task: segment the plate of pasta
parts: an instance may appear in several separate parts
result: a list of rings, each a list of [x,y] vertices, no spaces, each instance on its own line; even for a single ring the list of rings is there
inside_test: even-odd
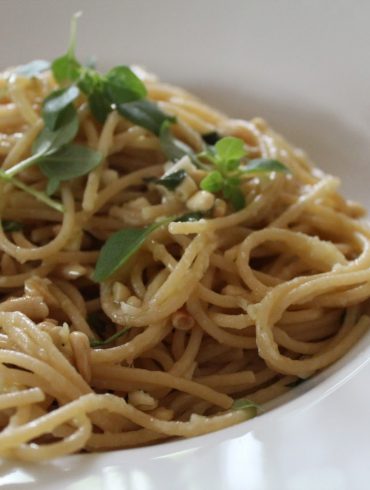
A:
[[[303,33],[299,43],[300,57],[290,41],[311,18],[322,28],[332,13],[282,2],[282,12],[268,0],[271,16],[266,20],[261,2],[234,2],[237,44],[230,39],[235,28],[224,19],[222,2],[212,3],[215,26],[210,24],[211,1],[203,4],[164,1],[159,10],[140,0],[124,7],[112,2],[106,13],[98,2],[82,2],[83,18],[72,1],[57,7],[43,1],[34,4],[4,2],[3,37],[13,40],[0,48],[0,403],[0,485],[5,488],[132,489],[202,488],[259,489],[291,488],[360,488],[369,476],[365,460],[352,461],[350,452],[364,444],[362,433],[370,400],[362,388],[369,374],[370,284],[370,227],[367,221],[370,141],[367,123],[370,113],[363,100],[370,80],[370,60],[359,33],[369,8],[350,14],[354,49],[339,33],[351,7],[340,7],[324,45]],[[18,46],[25,42],[25,27],[30,18],[37,28],[21,53]],[[349,59],[342,85],[333,83],[345,71],[337,58],[340,51]],[[261,41],[258,22],[265,20],[269,42]],[[247,34],[242,28],[246,14],[257,23]],[[40,19],[47,13],[63,22],[43,24]],[[200,35],[215,39],[212,46],[199,46]],[[273,11],[288,28],[281,36]],[[188,46],[175,32],[181,22]],[[307,445],[307,454],[297,457],[298,444]],[[347,415],[359,404],[357,421]],[[338,452],[344,436],[349,446]],[[96,36],[95,27],[108,20]],[[154,38],[156,49],[146,50]],[[317,440],[324,449],[316,454]]]

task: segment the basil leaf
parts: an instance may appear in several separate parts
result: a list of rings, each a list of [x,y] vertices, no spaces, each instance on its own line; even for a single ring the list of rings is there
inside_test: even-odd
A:
[[[199,212],[192,212],[181,216],[173,220],[175,222],[193,222],[198,221],[204,217],[203,213]]]
[[[70,180],[87,174],[101,163],[103,157],[100,153],[85,146],[75,144],[71,144],[63,147],[55,153],[41,158],[38,164],[43,174],[50,179],[47,190],[48,195],[54,193],[58,187],[60,182]]]
[[[154,179],[152,182],[155,184],[163,186],[169,190],[173,191],[177,187],[178,187],[185,178],[187,174],[184,170],[181,169],[177,171],[166,175],[158,179]]]
[[[260,158],[261,159],[253,159],[249,161],[247,165],[240,167],[240,170],[244,173],[260,173],[277,172],[281,172],[288,173],[289,169],[283,164],[277,160]]]
[[[58,83],[70,82],[74,82],[79,79],[81,69],[82,67],[78,61],[73,57],[67,54],[54,60],[51,66],[53,75],[55,79]]]
[[[131,327],[126,327],[104,340],[96,340],[94,339],[90,340],[90,345],[92,348],[96,348],[104,346],[109,344],[124,335],[129,331]]]
[[[95,270],[93,275],[93,279],[98,282],[103,282],[118,270],[139,250],[151,233],[164,224],[169,222],[166,220],[150,224],[152,225],[142,228],[127,228],[119,231],[111,235],[102,248],[98,258]]]
[[[200,184],[200,188],[207,191],[212,193],[216,193],[222,190],[223,188],[224,183],[224,179],[222,175],[219,171],[212,171],[205,177],[201,180]]]
[[[190,147],[181,141],[176,138],[172,133],[170,129],[171,123],[167,120],[162,123],[159,135],[161,148],[169,160],[176,161],[180,159],[186,155],[192,155],[193,151]]]
[[[105,77],[103,86],[106,96],[116,105],[134,101],[141,99],[147,95],[147,91],[145,86],[141,80],[135,75],[129,67],[125,66],[117,66],[108,72]]]
[[[223,194],[224,198],[230,201],[235,211],[238,211],[244,208],[246,204],[244,193],[242,191],[237,185],[234,185],[226,181],[224,183]]]
[[[58,128],[63,120],[65,116],[64,111],[70,110],[69,107],[72,102],[79,96],[79,89],[73,85],[68,88],[54,91],[44,100],[42,111],[42,116],[45,123],[46,127],[52,131]]]
[[[43,60],[35,60],[27,64],[19,66],[13,71],[18,75],[23,76],[29,78],[35,77],[41,73],[49,69],[51,64],[47,61]]]
[[[209,145],[215,145],[222,137],[218,132],[214,131],[208,133],[206,133],[202,135],[201,136],[204,142]]]
[[[93,115],[97,120],[99,122],[103,124],[109,114],[112,110],[112,104],[109,98],[105,94],[102,88],[97,88],[90,94],[88,98],[90,109]]]
[[[69,82],[74,82],[79,78],[82,68],[81,64],[76,60],[75,53],[76,38],[77,26],[77,20],[81,13],[79,12],[73,15],[71,20],[70,33],[70,39],[68,51],[65,55],[54,60],[51,66],[53,75],[55,79],[58,83]]]
[[[250,400],[241,398],[243,399],[241,399],[235,400],[232,406],[232,410],[243,410],[252,408],[257,409],[261,409],[261,406]]]
[[[238,138],[232,137],[224,137],[215,144],[215,149],[217,157],[220,161],[227,162],[235,160],[239,160],[245,156],[246,156],[246,152],[244,148],[244,141]]]
[[[130,121],[139,126],[143,127],[148,130],[159,136],[162,125],[165,121],[175,122],[176,118],[165,113],[160,110],[157,104],[146,99],[144,99],[117,105],[117,109],[120,114]]]
[[[2,227],[5,232],[11,232],[20,231],[23,227],[24,226],[20,223],[16,221],[6,220],[2,220]]]
[[[40,154],[40,156],[45,156],[53,153],[63,146],[71,142],[77,134],[79,123],[76,110],[71,104],[64,109],[58,121],[59,128],[55,131],[51,131],[48,127],[44,128],[36,139],[32,147],[32,154],[35,155]]]

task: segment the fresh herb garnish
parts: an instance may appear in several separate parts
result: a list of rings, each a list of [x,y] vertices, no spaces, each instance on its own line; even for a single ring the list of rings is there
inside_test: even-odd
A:
[[[277,172],[288,173],[289,169],[283,164],[277,160],[273,159],[267,159],[262,158],[258,159],[253,159],[248,162],[245,166],[240,166],[240,171],[244,174],[256,174],[273,172]]]
[[[93,279],[98,282],[102,282],[111,276],[120,268],[139,250],[146,240],[156,229],[169,222],[169,220],[161,220],[143,228],[127,228],[119,231],[111,235],[102,248],[96,264],[96,267],[93,275]]]
[[[181,169],[179,170],[169,174],[162,176],[163,177],[157,179],[151,180],[151,184],[152,183],[163,186],[169,190],[173,191],[174,190],[182,183],[185,178],[187,174],[186,174],[185,170]]]
[[[16,221],[8,220],[1,220],[2,227],[5,232],[13,232],[20,231],[23,227],[24,226],[20,223]]]
[[[187,155],[191,158],[193,155],[193,150],[187,145],[181,141],[176,138],[172,133],[170,129],[171,121],[168,120],[163,122],[160,128],[159,135],[160,143],[163,151],[169,160],[176,161]]]
[[[177,218],[170,217],[154,223],[148,226],[141,228],[127,228],[119,231],[111,235],[102,248],[98,258],[93,276],[93,280],[97,282],[103,282],[116,272],[139,250],[146,240],[154,231],[162,226],[166,225],[172,221],[181,222],[186,222],[197,221],[203,217],[202,213],[189,213]]]
[[[214,131],[207,133],[201,135],[204,142],[209,145],[215,145],[222,137],[218,132]]]
[[[177,222],[193,222],[198,221],[204,217],[203,213],[199,212],[191,212],[177,218],[172,221]]]
[[[159,136],[161,133],[161,129],[165,123],[171,124],[176,121],[176,118],[167,114],[160,110],[157,104],[147,99],[143,99],[123,104],[117,104],[117,109],[120,114],[133,123],[146,129]]]
[[[59,185],[62,181],[68,181],[87,174],[99,165],[102,159],[102,154],[85,146],[75,144],[71,144],[63,147],[58,151],[48,156],[43,157],[38,164],[43,174],[49,179],[47,187],[47,194],[52,195],[58,189]]]
[[[79,95],[79,89],[75,86],[71,86],[67,88],[54,91],[44,100],[42,110],[42,116],[46,127],[51,131],[58,129],[61,125],[65,124],[65,118],[71,113],[72,103]]]
[[[209,173],[203,178],[200,184],[201,189],[205,190],[212,193],[221,193],[224,198],[231,203],[232,207],[237,211],[245,207],[245,196],[241,188],[243,177],[248,175],[275,172],[287,172],[288,170],[283,164],[276,160],[268,159],[255,159],[247,161],[247,153],[245,150],[243,140],[233,137],[224,137],[216,142],[214,146],[210,146],[207,150],[198,155],[199,159],[212,163],[215,169],[210,169]]]
[[[36,60],[24,65],[18,66],[14,71],[16,74],[24,77],[29,78],[35,77],[41,73],[49,69],[51,64],[47,61],[43,60]]]
[[[109,344],[113,342],[117,339],[124,335],[129,331],[131,327],[126,327],[104,340],[100,340],[92,339],[90,341],[90,346],[93,348],[97,348],[108,345]]]
[[[4,180],[5,182],[10,183],[16,187],[31,195],[39,201],[60,212],[64,212],[64,207],[60,202],[52,200],[51,198],[47,196],[45,192],[38,191],[35,189],[25,184],[21,181],[14,177],[9,175],[5,171],[0,170],[0,179]]]
[[[76,39],[77,29],[77,21],[81,14],[79,11],[72,16],[70,32],[70,37],[69,46],[66,54],[54,60],[51,66],[53,75],[55,79],[59,84],[63,84],[66,82],[73,82],[79,78],[80,74],[81,65],[77,60],[75,56]]]

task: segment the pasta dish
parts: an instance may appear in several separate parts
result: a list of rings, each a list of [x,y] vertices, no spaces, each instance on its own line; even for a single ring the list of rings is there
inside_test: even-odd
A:
[[[163,83],[139,67],[117,66],[104,74],[79,62],[75,56],[74,25],[68,52],[51,63],[41,60],[5,71],[0,77],[0,457],[37,461],[81,451],[96,451],[145,445],[176,437],[188,437],[214,431],[249,419],[263,409],[263,405],[341,358],[368,329],[367,301],[370,296],[370,231],[361,219],[365,209],[339,194],[340,180],[323,172],[310,162],[304,152],[290,145],[262,119],[243,120],[230,118],[183,90]]]

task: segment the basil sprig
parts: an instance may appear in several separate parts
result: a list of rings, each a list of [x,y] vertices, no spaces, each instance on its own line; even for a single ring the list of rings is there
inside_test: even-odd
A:
[[[221,193],[224,199],[228,200],[236,211],[243,209],[246,203],[244,194],[240,186],[243,181],[243,177],[247,175],[268,173],[273,172],[288,172],[287,167],[277,160],[263,158],[248,160],[243,140],[233,137],[226,137],[218,139],[214,146],[210,146],[203,152],[198,155],[198,159],[212,164],[212,168],[208,168],[208,173],[201,181],[200,186],[202,189],[215,194]]]
[[[146,99],[147,93],[145,85],[128,66],[122,65],[114,67],[104,75],[95,70],[92,66],[84,66],[77,60],[75,52],[76,44],[77,19],[79,15],[75,14],[72,19],[69,47],[66,54],[54,60],[51,66],[54,78],[61,85],[71,85],[82,92],[87,98],[91,112],[100,123],[104,123],[109,113],[115,109],[124,117],[135,124],[141,126],[158,135],[163,121],[174,122],[175,118],[166,114],[160,110],[157,104]]]
[[[97,282],[102,282],[109,278],[116,272],[140,249],[147,239],[154,231],[162,226],[166,225],[172,221],[197,221],[204,216],[200,213],[189,213],[176,219],[172,217],[164,219],[142,228],[126,228],[115,233],[110,236],[103,246],[100,252],[93,275],[93,280]]]

